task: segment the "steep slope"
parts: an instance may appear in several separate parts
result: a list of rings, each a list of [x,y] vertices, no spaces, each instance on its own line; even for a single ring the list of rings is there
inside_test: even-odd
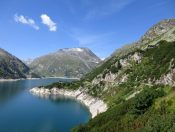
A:
[[[55,83],[45,88],[52,89],[53,87],[69,89],[81,89],[84,93],[103,100],[108,104],[108,110],[105,112],[98,115],[86,124],[73,129],[76,132],[117,132],[140,131],[140,132],[147,131],[168,131],[173,132],[175,129],[174,123],[175,119],[175,93],[174,89],[175,83],[175,19],[168,19],[160,22],[148,30],[144,36],[138,41],[115,52],[99,66],[87,74],[79,81],[71,84]]]
[[[11,78],[15,79],[18,78],[26,78],[26,76],[29,72],[29,67],[28,67],[20,60],[6,51],[0,48],[0,78],[8,79]]]
[[[145,50],[148,48],[153,48],[159,41],[164,40],[168,41],[169,42],[175,41],[175,19],[166,19],[162,21],[161,21],[149,29],[138,41],[130,44],[126,45],[120,49],[118,49],[108,58],[103,62],[103,64],[98,67],[84,77],[85,80],[92,80],[98,76],[103,72],[106,73],[106,72],[112,70],[110,69],[115,69],[114,66],[115,63],[116,67],[117,67],[116,61],[118,64],[117,59],[119,62],[119,59],[127,58],[128,56],[132,54],[138,50]],[[138,55],[137,53],[132,57],[137,57],[134,59],[140,59],[140,55]],[[149,37],[150,36],[152,37]]]
[[[108,59],[103,64],[93,71],[86,75],[85,79],[81,82],[81,86],[83,86],[90,95],[99,97],[105,100],[108,104],[109,108],[106,112],[101,114],[84,126],[80,126],[74,129],[74,131],[84,131],[82,132],[98,131],[102,132],[111,131],[125,132],[132,131],[174,131],[174,122],[175,118],[174,114],[175,110],[175,91],[174,93],[175,80],[175,19],[169,19],[160,22],[147,31],[145,35],[137,42],[122,49],[117,51]]]
[[[93,52],[86,48],[70,48],[65,49],[61,49],[54,53],[49,54],[38,58],[32,61],[33,62],[29,65],[33,71],[37,73],[42,76],[56,76],[75,77],[81,77],[88,72],[94,68],[100,61],[100,60]]]
[[[130,44],[125,45],[125,46],[120,49],[118,49],[110,56],[118,56],[118,57],[126,55],[131,52],[136,50],[137,49],[142,49],[147,48],[148,45],[153,45],[160,41],[160,40],[164,40],[171,41],[175,40],[173,32],[175,31],[175,19],[166,19],[164,20],[163,20],[159,22],[150,28],[138,41]]]

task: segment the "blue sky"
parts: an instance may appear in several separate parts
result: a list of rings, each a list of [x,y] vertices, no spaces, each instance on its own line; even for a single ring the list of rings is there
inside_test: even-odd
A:
[[[0,47],[6,50],[21,59],[34,58],[57,50],[62,48],[81,47],[88,47],[101,58],[108,57],[114,50],[139,39],[147,30],[150,27],[161,20],[169,18],[175,18],[175,0],[0,0]]]

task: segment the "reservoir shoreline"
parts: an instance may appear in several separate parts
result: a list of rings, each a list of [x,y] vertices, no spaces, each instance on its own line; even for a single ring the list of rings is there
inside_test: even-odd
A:
[[[29,80],[42,79],[47,79],[52,78],[50,79],[54,78],[53,79],[55,78],[62,79],[70,80],[68,79],[73,80],[79,80],[79,78],[73,78],[59,77],[43,77],[39,78],[26,78],[12,79],[5,79],[1,78],[0,81],[1,82],[9,82],[14,81],[25,80]]]
[[[61,88],[54,88],[48,89],[43,87],[41,88],[36,87],[31,89],[30,88],[29,92],[32,93],[32,94],[40,97],[52,95],[59,95],[67,97],[70,97],[76,99],[76,100],[81,102],[83,104],[88,107],[90,112],[92,116],[92,118],[93,118],[99,114],[105,112],[108,108],[106,103],[100,99],[98,98],[93,97],[87,94],[83,89],[73,90],[69,90]]]

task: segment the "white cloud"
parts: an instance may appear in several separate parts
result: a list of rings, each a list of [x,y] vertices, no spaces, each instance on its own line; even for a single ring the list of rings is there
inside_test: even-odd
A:
[[[42,23],[47,26],[48,26],[49,30],[52,31],[56,31],[57,29],[56,23],[52,21],[50,17],[46,14],[43,14],[39,17],[41,17]]]
[[[18,23],[20,23],[31,26],[32,27],[37,30],[39,30],[39,26],[37,26],[34,20],[30,18],[28,18],[22,15],[19,15],[15,14],[14,16],[14,20]]]

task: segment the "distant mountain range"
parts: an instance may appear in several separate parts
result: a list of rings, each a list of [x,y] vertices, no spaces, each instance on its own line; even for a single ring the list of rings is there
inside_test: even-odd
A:
[[[88,72],[92,70],[101,60],[90,50],[86,48],[71,48],[61,49],[54,53],[49,54],[35,59],[29,59],[25,61],[22,61],[16,57],[9,53],[3,49],[0,48],[0,78],[3,79],[12,79],[38,77],[42,76],[45,77],[72,77],[79,78],[86,74]]]
[[[22,60],[27,66],[31,64],[32,63],[34,59],[29,59],[31,58],[24,60]]]
[[[57,76],[66,77],[74,77],[79,78],[81,77],[90,71],[101,61],[92,51],[87,48],[64,48],[66,49],[61,49],[54,53],[51,53],[47,55],[42,56],[33,60],[34,61],[27,61],[28,64],[32,71],[40,75],[40,76],[53,77]]]

